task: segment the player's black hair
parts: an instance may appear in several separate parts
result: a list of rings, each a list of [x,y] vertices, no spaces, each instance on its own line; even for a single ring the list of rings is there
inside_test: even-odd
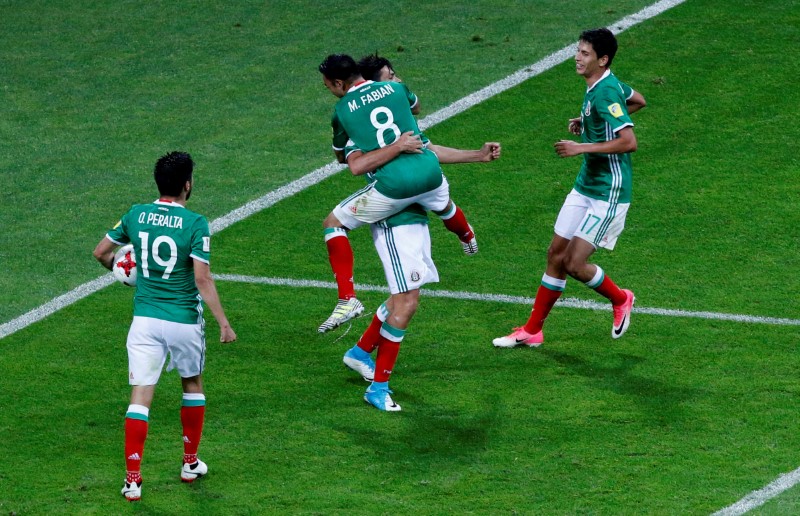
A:
[[[604,56],[608,57],[606,68],[609,68],[617,51],[618,45],[617,41],[613,33],[608,28],[597,28],[583,31],[578,40],[591,44],[594,50],[597,55],[598,59]]]
[[[393,70],[392,63],[387,58],[379,56],[376,51],[376,53],[365,56],[358,63],[358,68],[362,77],[368,80],[379,81],[380,72],[384,66]]]
[[[194,163],[191,157],[188,153],[177,151],[173,151],[159,158],[155,165],[154,174],[154,178],[160,194],[173,197],[179,197],[187,181],[191,180],[193,171]]]
[[[328,80],[340,80],[347,81],[359,76],[359,72],[358,67],[355,61],[351,56],[344,54],[333,54],[326,57],[324,61],[319,66],[319,70]]]

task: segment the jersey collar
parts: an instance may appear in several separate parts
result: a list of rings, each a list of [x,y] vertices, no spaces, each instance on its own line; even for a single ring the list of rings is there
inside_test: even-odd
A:
[[[183,207],[182,205],[176,202],[167,200],[160,199],[156,199],[153,204],[161,205],[166,206]]]
[[[372,84],[374,81],[370,80],[366,80],[366,81],[357,82],[349,89],[347,93],[349,93],[361,88],[362,87],[366,85]]]
[[[587,88],[587,92],[592,90],[596,85],[602,81],[602,80],[611,75],[611,73],[610,69],[607,69],[601,77],[601,78],[597,80],[597,81]]]

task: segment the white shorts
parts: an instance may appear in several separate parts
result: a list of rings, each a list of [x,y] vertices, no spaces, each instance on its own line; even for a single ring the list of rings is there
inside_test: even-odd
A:
[[[431,244],[430,235],[427,224],[416,224],[404,225],[391,228],[387,227],[383,224],[372,224],[371,228],[374,244],[382,263],[391,294],[395,294],[407,292],[417,289],[428,283],[435,283],[439,281],[438,273],[431,256]]]
[[[444,176],[442,184],[437,188],[409,198],[399,199],[390,198],[377,191],[374,187],[375,183],[371,183],[346,199],[334,208],[333,213],[340,222],[348,229],[353,230],[362,225],[375,223],[383,220],[399,212],[411,204],[417,203],[427,210],[438,212],[445,209],[449,201],[449,184]]]
[[[557,235],[570,240],[576,236],[598,247],[613,250],[617,240],[624,228],[627,212],[631,203],[617,203],[613,204],[585,196],[573,189],[566,198],[557,218],[554,229]]]
[[[182,379],[200,375],[204,367],[205,346],[204,324],[183,324],[154,318],[135,316],[128,333],[127,346],[129,365],[129,385],[155,385],[159,380],[168,352],[171,359],[166,371],[177,369]]]

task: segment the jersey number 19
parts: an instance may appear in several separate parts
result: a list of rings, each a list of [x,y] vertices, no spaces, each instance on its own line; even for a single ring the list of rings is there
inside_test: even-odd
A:
[[[175,242],[171,237],[164,235],[159,236],[152,242],[152,253],[149,247],[149,233],[145,232],[139,232],[139,237],[141,241],[141,267],[144,277],[150,277],[149,264],[149,258],[152,256],[153,261],[157,264],[166,268],[162,274],[162,279],[168,279],[177,262],[177,246]],[[169,248],[169,258],[165,261],[159,254],[159,249],[162,244],[166,244]]]

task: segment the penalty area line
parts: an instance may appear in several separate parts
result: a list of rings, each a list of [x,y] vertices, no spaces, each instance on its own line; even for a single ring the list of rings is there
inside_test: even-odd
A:
[[[693,311],[646,307],[634,307],[633,313],[670,317],[696,318],[701,319],[784,326],[800,326],[800,319],[793,319],[722,313],[706,311]],[[331,282],[285,278],[263,277],[229,274],[214,274],[215,280],[233,282],[305,288],[319,288],[336,290],[336,284]],[[460,291],[421,289],[421,294],[426,297],[434,297],[464,300],[532,305],[534,298],[499,294],[490,294]],[[600,311],[611,311],[611,304],[573,298],[561,298],[555,306],[561,307]],[[356,289],[362,291],[389,293],[388,287],[366,284],[356,284]]]

